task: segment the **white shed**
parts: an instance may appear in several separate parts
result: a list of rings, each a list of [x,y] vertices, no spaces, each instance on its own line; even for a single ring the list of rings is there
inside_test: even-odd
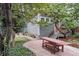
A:
[[[39,24],[38,24],[33,21],[38,21],[43,20],[44,21],[48,21],[49,24],[53,23],[51,22],[51,18],[47,16],[39,14],[37,15],[33,18],[31,22],[27,23],[27,32],[33,34],[38,37],[39,36],[46,36],[47,35],[53,30],[53,25],[50,25],[52,26],[42,28]],[[51,27],[52,29],[50,29]]]
[[[37,24],[35,24],[31,22],[30,21],[27,25],[27,32],[35,35],[35,36],[39,36],[40,34],[40,26]]]
[[[54,25],[50,17],[49,17],[45,15],[37,14],[39,15],[37,15],[33,18],[31,22],[27,23],[27,28],[24,28],[28,30],[23,32],[27,32],[36,36],[37,37],[48,36],[50,32],[55,30]],[[44,27],[42,27],[38,24],[33,21],[41,21],[39,20],[47,21],[49,23],[48,26]],[[55,37],[56,39],[57,35],[55,35],[51,37]],[[54,34],[56,34],[55,31]]]

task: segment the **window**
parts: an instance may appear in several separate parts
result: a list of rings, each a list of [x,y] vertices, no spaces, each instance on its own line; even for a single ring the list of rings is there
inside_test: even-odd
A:
[[[53,20],[50,21],[53,22]]]
[[[49,22],[49,18],[46,18],[46,22]]]
[[[41,21],[44,22],[45,21],[44,18],[41,18]]]

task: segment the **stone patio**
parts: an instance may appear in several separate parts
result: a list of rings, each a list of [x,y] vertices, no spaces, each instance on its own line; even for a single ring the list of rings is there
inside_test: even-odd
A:
[[[79,56],[79,49],[69,46],[64,46],[64,52],[60,52],[62,51],[55,53],[57,54],[53,54],[53,52],[51,55],[50,51],[46,50],[47,49],[42,48],[42,40],[33,40],[28,42],[27,42],[23,45],[24,47],[30,49],[34,54],[35,52],[36,56]]]

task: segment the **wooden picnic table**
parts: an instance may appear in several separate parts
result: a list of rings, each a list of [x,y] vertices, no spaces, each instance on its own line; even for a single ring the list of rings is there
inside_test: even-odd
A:
[[[64,49],[64,45],[67,45],[68,43],[57,39],[45,37],[41,37],[42,41],[43,39],[42,46],[43,47],[47,47],[48,46],[49,47],[50,45],[51,49],[53,45],[54,50],[53,48],[54,55],[56,51],[57,52],[56,50],[58,50],[59,52],[60,48],[59,48],[60,46],[63,53]]]

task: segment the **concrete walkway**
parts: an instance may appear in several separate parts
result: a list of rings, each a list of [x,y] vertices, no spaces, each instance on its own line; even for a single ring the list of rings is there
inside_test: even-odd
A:
[[[51,54],[50,51],[46,50],[47,49],[42,48],[42,40],[34,40],[27,42],[23,45],[24,47],[29,49],[38,56],[79,56],[79,49],[69,46],[65,46],[64,48],[64,52],[60,52],[62,51],[55,53],[57,54]]]

